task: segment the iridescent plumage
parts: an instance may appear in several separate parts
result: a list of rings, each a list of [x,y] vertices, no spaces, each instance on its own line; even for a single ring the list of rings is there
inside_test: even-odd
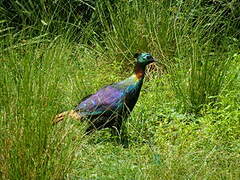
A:
[[[146,65],[155,61],[152,56],[148,53],[142,53],[140,54],[136,54],[137,61],[133,75],[126,79],[117,83],[112,84],[104,87],[95,93],[85,98],[76,106],[74,110],[62,113],[56,116],[53,122],[58,122],[62,120],[67,116],[77,119],[87,119],[89,123],[89,126],[87,130],[87,134],[95,130],[109,127],[120,131],[123,119],[128,117],[128,116],[133,109],[138,99],[143,82],[144,77],[145,73],[145,69]]]

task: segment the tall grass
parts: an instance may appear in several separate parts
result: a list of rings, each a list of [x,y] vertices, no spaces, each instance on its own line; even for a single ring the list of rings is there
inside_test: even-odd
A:
[[[35,37],[39,40],[33,44],[25,42],[25,46],[18,44],[2,52],[4,59],[1,60],[1,120],[1,148],[1,165],[1,173],[3,178],[18,179],[30,179],[40,177],[44,179],[52,176],[57,179],[63,177],[71,162],[72,153],[72,149],[76,148],[78,143],[73,147],[70,139],[72,131],[68,130],[57,130],[53,128],[51,120],[59,110],[60,104],[65,104],[67,100],[61,89],[68,76],[64,76],[72,72],[74,66],[70,58],[72,53],[67,40],[57,39],[48,43],[42,43],[47,39]],[[81,134],[79,134],[78,140],[81,139]],[[66,152],[63,147],[68,147]],[[61,151],[57,152],[60,147]],[[59,167],[55,168],[56,164]]]
[[[177,18],[174,23],[177,49],[176,53],[174,67],[170,69],[176,72],[173,75],[172,83],[178,97],[183,104],[185,110],[191,112],[198,113],[203,106],[211,102],[216,101],[216,98],[208,98],[211,97],[215,97],[220,94],[224,86],[225,77],[229,66],[231,66],[234,54],[238,50],[232,47],[237,46],[237,42],[227,34],[233,30],[229,22],[224,19],[228,9],[227,7],[209,6],[198,6],[202,3],[193,3],[195,2],[186,5],[191,6],[191,10],[182,3],[181,8],[176,12]],[[233,36],[238,37],[238,33]]]
[[[0,174],[2,179],[71,179],[88,178],[163,179],[212,179],[216,178],[239,179],[239,103],[239,36],[237,18],[237,1],[160,1],[71,1],[48,1],[40,1],[1,1],[0,60]],[[127,150],[115,143],[114,138],[110,137],[108,130],[97,132],[91,137],[84,137],[85,123],[70,121],[52,127],[52,119],[59,112],[71,109],[83,97],[110,83],[121,80],[131,74],[133,66],[132,55],[137,52],[150,52],[159,59],[160,65],[149,70],[151,75],[147,74],[139,101],[127,123],[130,145]],[[11,6],[11,11],[7,10]]]
[[[107,1],[97,4],[97,9],[102,26],[107,34],[103,36],[105,49],[114,56],[117,54],[124,60],[134,52],[139,51],[151,51],[159,60],[166,71],[169,71],[172,76],[170,82],[175,90],[175,94],[184,110],[190,112],[198,113],[201,109],[203,105],[208,103],[214,99],[207,98],[219,95],[223,86],[224,77],[233,56],[236,51],[237,43],[235,38],[239,36],[239,32],[235,31],[238,27],[235,22],[226,21],[224,16],[234,17],[237,8],[230,9],[226,4],[207,5],[205,1],[196,1],[184,3],[180,1],[159,2],[145,1],[133,1],[126,3],[119,2],[112,5]],[[233,32],[234,36],[229,36],[229,32]],[[229,53],[231,48],[233,48],[231,53]],[[228,12],[232,9],[232,13]]]

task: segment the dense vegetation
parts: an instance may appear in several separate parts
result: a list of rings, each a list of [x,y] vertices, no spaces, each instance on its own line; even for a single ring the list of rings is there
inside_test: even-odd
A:
[[[141,0],[131,1],[57,0],[53,1],[35,0],[24,1],[2,0],[0,4],[0,93],[0,179],[169,179],[240,179],[240,67],[240,31],[240,4],[235,0],[205,0],[193,1],[171,0],[167,1]],[[161,63],[148,69],[140,98],[131,116],[125,124],[129,135],[129,148],[123,148],[109,133],[108,129],[100,131],[89,137],[84,136],[85,124],[70,120],[53,127],[51,122],[56,113],[72,108],[80,99],[103,86],[123,79],[131,74],[134,62],[132,57],[135,52],[151,52]]]

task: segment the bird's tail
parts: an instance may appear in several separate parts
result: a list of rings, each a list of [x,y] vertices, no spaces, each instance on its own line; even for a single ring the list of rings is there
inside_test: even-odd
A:
[[[66,111],[59,114],[55,116],[55,118],[53,120],[53,124],[55,124],[63,120],[68,117],[71,118],[78,120],[82,119],[81,118],[81,117],[76,111],[72,110],[68,111]]]

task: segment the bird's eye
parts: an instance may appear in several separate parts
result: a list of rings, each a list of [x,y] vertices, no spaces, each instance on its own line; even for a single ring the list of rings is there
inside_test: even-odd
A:
[[[145,57],[149,60],[153,58],[150,56]]]

